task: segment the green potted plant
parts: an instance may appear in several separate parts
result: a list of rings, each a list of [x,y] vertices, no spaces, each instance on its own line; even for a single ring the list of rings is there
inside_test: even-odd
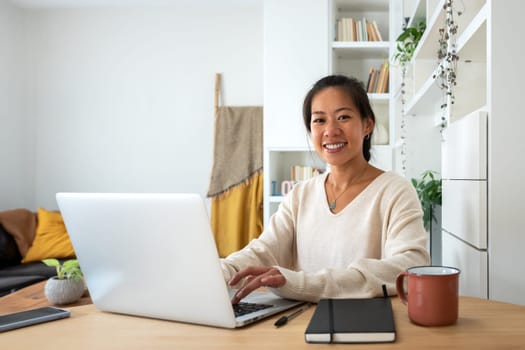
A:
[[[48,266],[55,267],[57,275],[47,280],[45,287],[45,295],[50,302],[57,305],[67,304],[72,303],[80,299],[84,292],[84,286],[83,275],[78,262],[76,259],[67,260],[62,263],[56,259],[46,259],[41,261]]]
[[[412,27],[406,27],[396,40],[397,43],[396,48],[397,52],[394,54],[393,59],[398,62],[403,67],[407,65],[411,59],[420,40],[426,28],[425,22],[419,22],[416,26]]]
[[[437,173],[429,170],[423,172],[420,179],[411,178],[411,181],[417,192],[423,211],[423,220],[425,229],[429,232],[431,224],[431,220],[437,221],[434,212],[433,207],[437,206],[441,206],[442,200],[442,183],[441,179],[437,177]]]

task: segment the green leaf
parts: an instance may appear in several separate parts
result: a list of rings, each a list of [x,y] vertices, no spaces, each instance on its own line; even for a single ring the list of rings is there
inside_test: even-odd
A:
[[[65,269],[69,269],[78,268],[79,266],[78,262],[75,258],[74,260],[68,260],[63,263],[63,268]]]
[[[41,261],[48,266],[52,266],[56,268],[57,278],[60,279],[80,279],[83,275],[78,262],[76,259],[67,260],[62,264],[56,259],[46,259]]]
[[[46,259],[42,260],[43,263],[48,266],[52,267],[56,267],[60,265],[59,261],[57,259],[51,258],[50,259]]]
[[[397,41],[403,41],[407,39],[409,35],[409,32],[407,31],[405,31],[401,33],[396,40]]]

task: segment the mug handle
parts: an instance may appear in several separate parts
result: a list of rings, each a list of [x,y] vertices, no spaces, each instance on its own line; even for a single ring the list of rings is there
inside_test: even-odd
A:
[[[404,289],[404,281],[408,274],[405,270],[397,276],[396,281],[396,288],[398,295],[400,299],[403,304],[407,305],[408,302],[407,295]]]

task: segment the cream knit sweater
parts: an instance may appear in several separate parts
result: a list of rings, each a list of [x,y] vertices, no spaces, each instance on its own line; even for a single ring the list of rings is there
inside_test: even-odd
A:
[[[320,175],[308,181],[298,183],[286,197],[262,234],[240,251],[232,254],[221,260],[225,280],[229,280],[235,272],[249,266],[276,266],[286,278],[286,285],[271,290],[278,295],[287,298],[316,302],[321,298],[356,298],[382,296],[382,285],[386,284],[389,294],[395,294],[395,279],[398,273],[412,266],[429,264],[427,245],[428,235],[423,228],[421,208],[415,190],[408,180],[392,172],[385,172],[379,176],[339,213],[334,214],[329,210],[324,187],[327,174]]]

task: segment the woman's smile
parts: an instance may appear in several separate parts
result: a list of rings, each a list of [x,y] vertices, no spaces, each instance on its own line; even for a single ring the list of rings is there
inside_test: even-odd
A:
[[[349,143],[345,142],[340,142],[338,143],[327,143],[323,144],[323,148],[326,149],[324,150],[330,153],[338,152],[339,151]]]

